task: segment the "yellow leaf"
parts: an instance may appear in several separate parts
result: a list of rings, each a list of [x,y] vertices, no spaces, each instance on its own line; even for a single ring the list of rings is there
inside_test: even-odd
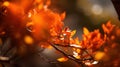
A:
[[[68,58],[64,57],[60,57],[62,58],[58,58],[57,61],[62,62],[64,62],[68,60]]]
[[[71,37],[72,37],[76,34],[76,30],[73,30],[71,33]]]
[[[73,55],[76,59],[80,59],[80,56],[78,52],[76,51],[78,50],[74,51],[73,50]]]
[[[79,56],[74,57],[77,59],[78,59],[82,58]]]
[[[97,60],[101,60],[105,55],[105,53],[104,52],[100,52],[100,51],[96,53],[95,56],[96,61]]]
[[[80,49],[76,49],[76,52],[79,53],[82,51]]]
[[[6,0],[3,4],[3,6],[9,6],[10,3],[7,1]]]
[[[89,34],[89,30],[85,27],[83,28],[83,32],[86,36],[87,35]]]

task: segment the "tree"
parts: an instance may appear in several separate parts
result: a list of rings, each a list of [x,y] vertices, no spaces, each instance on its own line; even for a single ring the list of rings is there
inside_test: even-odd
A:
[[[39,64],[44,61],[49,62],[49,63],[59,67],[58,63],[61,62],[65,62],[70,60],[76,63],[76,67],[93,66],[99,66],[102,64],[104,67],[113,65],[111,66],[119,66],[120,59],[119,58],[119,47],[120,41],[119,43],[120,33],[120,27],[113,25],[110,21],[106,24],[102,25],[103,30],[103,34],[97,29],[92,32],[90,32],[85,26],[83,29],[83,38],[81,41],[78,37],[74,38],[74,36],[76,32],[76,30],[71,31],[68,27],[64,27],[64,25],[63,21],[65,17],[65,13],[60,14],[49,9],[49,6],[51,2],[50,0],[29,0],[31,1],[26,0],[14,1],[10,0],[12,1],[5,1],[1,2],[2,4],[0,12],[0,19],[1,17],[0,26],[0,52],[1,50],[0,57],[0,62],[2,67],[46,67],[39,65]],[[42,52],[46,49],[52,47],[52,49],[54,49],[59,53],[61,53],[63,57],[58,58],[55,60],[51,60],[45,57],[44,56]],[[111,50],[114,49],[115,51]],[[69,51],[71,52],[66,52]]]

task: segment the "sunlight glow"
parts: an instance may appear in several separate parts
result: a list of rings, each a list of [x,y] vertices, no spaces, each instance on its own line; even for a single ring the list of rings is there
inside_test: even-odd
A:
[[[93,14],[98,15],[102,14],[103,13],[103,9],[100,5],[96,4],[92,6],[92,10]]]

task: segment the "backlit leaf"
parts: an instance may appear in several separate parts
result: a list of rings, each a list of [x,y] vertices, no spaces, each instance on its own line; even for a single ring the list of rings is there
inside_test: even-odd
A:
[[[100,51],[96,53],[95,56],[96,61],[97,60],[101,60],[105,55],[105,53],[104,52],[100,52]]]
[[[71,33],[71,37],[72,37],[76,34],[76,30],[73,30]]]
[[[85,27],[83,28],[83,32],[86,36],[87,35],[89,34],[89,30]]]
[[[64,62],[68,60],[68,58],[64,57],[60,57],[62,58],[58,58],[57,61],[62,62]]]

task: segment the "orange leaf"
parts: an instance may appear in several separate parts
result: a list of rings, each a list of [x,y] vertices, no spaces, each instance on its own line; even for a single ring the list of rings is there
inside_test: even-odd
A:
[[[101,60],[105,55],[105,53],[103,52],[98,51],[95,55],[95,59],[97,60]]]
[[[62,21],[63,20],[64,20],[66,13],[64,12],[60,15]]]
[[[75,44],[79,45],[80,43],[79,38],[77,37],[74,39],[75,43]]]
[[[29,45],[33,44],[33,38],[32,37],[27,35],[27,36],[24,37],[24,40],[26,44],[31,44]]]

